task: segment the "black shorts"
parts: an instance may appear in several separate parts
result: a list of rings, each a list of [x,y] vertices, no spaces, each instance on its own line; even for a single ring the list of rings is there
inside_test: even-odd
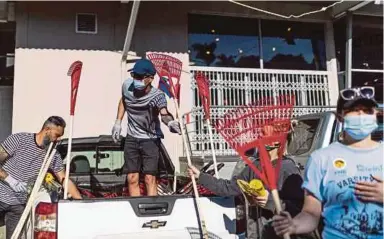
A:
[[[125,159],[124,168],[124,173],[140,173],[152,175],[157,175],[158,171],[158,165],[160,154],[160,139],[138,139],[128,135],[125,140],[124,151],[124,161]]]

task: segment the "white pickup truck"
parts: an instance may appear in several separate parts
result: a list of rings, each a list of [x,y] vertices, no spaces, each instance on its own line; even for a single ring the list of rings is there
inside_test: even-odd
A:
[[[177,239],[188,238],[201,238],[198,215],[196,211],[194,195],[171,195],[151,197],[129,197],[126,192],[126,176],[120,172],[124,162],[122,144],[114,144],[110,135],[91,138],[74,138],[72,146],[70,177],[79,188],[84,196],[83,200],[64,200],[54,193],[40,192],[39,197],[36,201],[32,216],[26,231],[28,239],[36,238],[53,239],[112,239],[127,238],[131,239],[140,238],[173,238]],[[236,207],[236,200],[232,197],[218,197],[212,196],[201,196],[199,202],[209,234],[209,238],[245,238],[244,231],[245,219],[240,206]],[[173,172],[174,168],[164,147],[161,151],[160,170],[159,180],[173,180]],[[57,148],[64,159],[66,152],[66,140]],[[178,177],[179,188],[187,182],[187,178]]]

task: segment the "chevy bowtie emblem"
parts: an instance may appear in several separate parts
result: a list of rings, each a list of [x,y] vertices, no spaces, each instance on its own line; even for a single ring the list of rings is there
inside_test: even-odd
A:
[[[164,227],[165,226],[167,222],[165,221],[152,220],[149,222],[147,222],[142,225],[143,228],[147,228],[156,229],[160,227]]]

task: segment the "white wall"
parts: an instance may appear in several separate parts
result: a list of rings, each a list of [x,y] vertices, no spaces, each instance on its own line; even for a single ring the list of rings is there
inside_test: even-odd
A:
[[[57,115],[62,116],[69,124],[70,90],[70,78],[67,74],[68,69],[72,62],[79,60],[83,62],[83,66],[77,98],[74,127],[74,137],[92,136],[97,136],[101,134],[110,134],[116,115],[117,105],[121,92],[121,75],[120,64],[121,54],[107,51],[91,51],[36,49],[17,49],[15,54],[15,72],[14,95],[13,125],[12,129],[13,133],[24,131],[29,131],[34,132],[39,130],[46,118],[52,115]],[[68,127],[64,136],[68,136]]]
[[[11,86],[0,86],[0,142],[2,142],[5,138],[11,134],[12,126],[12,119],[13,91],[13,87]]]

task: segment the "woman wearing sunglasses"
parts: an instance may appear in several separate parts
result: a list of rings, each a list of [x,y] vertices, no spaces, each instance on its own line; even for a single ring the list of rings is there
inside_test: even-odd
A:
[[[354,238],[383,239],[383,162],[384,148],[382,144],[371,139],[371,134],[377,127],[377,104],[374,99],[374,87],[362,87],[341,90],[337,105],[337,117],[342,124],[343,130],[340,142],[335,142],[325,148],[316,151],[312,153],[306,166],[304,181],[302,186],[305,192],[305,199],[302,211],[292,219],[287,211],[273,217],[273,227],[278,235],[288,234],[301,234],[313,231],[318,227],[318,223],[322,219],[325,225],[321,236],[325,239],[336,238],[349,239]]]

